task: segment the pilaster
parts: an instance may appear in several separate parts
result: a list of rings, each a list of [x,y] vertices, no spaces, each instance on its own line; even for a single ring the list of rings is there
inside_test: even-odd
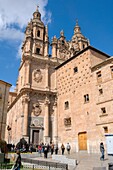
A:
[[[49,66],[50,65],[46,64],[46,79],[45,77],[46,85],[46,89],[50,88],[49,87]]]
[[[57,107],[57,98],[54,103],[54,107],[53,105],[54,111],[54,143],[57,144],[58,142],[58,120]]]
[[[30,98],[29,99],[29,94],[25,94],[23,97],[23,100],[22,101],[24,109],[22,110],[24,110],[24,114],[23,127],[23,136],[24,138],[28,138],[28,109]]]
[[[31,61],[30,60],[26,60],[25,63],[25,87],[26,85],[29,89],[30,85],[30,67]]]
[[[50,142],[49,131],[49,106],[50,102],[48,98],[46,97],[45,101],[44,105],[45,103],[45,110],[44,123],[44,143],[49,143]]]

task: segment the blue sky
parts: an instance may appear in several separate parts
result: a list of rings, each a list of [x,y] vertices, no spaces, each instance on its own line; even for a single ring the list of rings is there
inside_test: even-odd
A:
[[[56,35],[58,38],[60,35],[60,31],[63,29],[67,40],[70,40],[73,34],[73,30],[77,19],[80,27],[81,27],[81,31],[85,37],[87,37],[90,41],[91,46],[92,46],[112,56],[113,56],[113,0],[69,0],[27,0],[27,5],[25,0],[21,0],[17,1],[13,0],[0,0],[0,74],[0,79],[10,83],[14,86],[16,82],[18,74],[18,71],[20,63],[20,54],[21,44],[24,37],[24,32],[26,25],[30,20],[32,18],[32,14],[35,10],[38,3],[40,5],[39,9],[42,15],[42,18],[45,24],[48,24],[50,42],[53,36]]]

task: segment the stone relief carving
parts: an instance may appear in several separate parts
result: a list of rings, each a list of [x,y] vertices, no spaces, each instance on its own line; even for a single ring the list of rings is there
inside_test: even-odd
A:
[[[41,114],[42,110],[38,101],[37,103],[33,104],[33,113],[35,116],[39,116]]]
[[[39,127],[43,128],[44,124],[42,120],[37,119],[34,119],[33,121],[32,119],[31,126],[37,127]]]
[[[38,83],[42,81],[42,74],[40,70],[41,69],[36,69],[35,71],[34,69],[33,77],[34,75],[34,80]]]

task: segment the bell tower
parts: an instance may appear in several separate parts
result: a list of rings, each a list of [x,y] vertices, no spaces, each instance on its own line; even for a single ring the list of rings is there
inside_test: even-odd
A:
[[[82,35],[80,26],[78,24],[78,20],[76,20],[76,24],[74,28],[74,34],[72,38],[70,46],[71,54],[74,55],[85,48],[89,45],[89,42],[87,38],[86,38]]]
[[[48,56],[49,41],[48,34],[48,30],[47,26],[44,26],[44,24],[41,20],[41,15],[38,9],[38,6],[36,10],[33,14],[33,19],[31,19],[31,20],[28,24],[25,31],[25,41],[24,41],[22,49],[24,55],[24,53],[26,53],[30,55],[34,54],[36,55],[45,56],[43,57]]]

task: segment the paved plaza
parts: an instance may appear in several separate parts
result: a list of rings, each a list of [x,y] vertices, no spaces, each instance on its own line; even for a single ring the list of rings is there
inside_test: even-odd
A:
[[[80,152],[78,153],[74,153],[69,155],[65,154],[66,157],[70,159],[72,159],[76,161],[77,161],[77,163],[76,167],[72,166],[69,165],[69,170],[108,170],[108,165],[109,163],[113,163],[113,156],[111,156],[105,155],[105,159],[104,161],[100,161],[100,154],[89,154],[85,152]],[[52,162],[59,162],[61,161],[57,161],[53,160],[50,154],[48,154],[48,158],[46,160],[43,156],[43,153],[41,158],[38,153],[33,153],[31,154],[22,154],[22,157],[32,159],[38,160],[42,160]],[[60,154],[59,156],[61,156]],[[67,163],[66,161],[65,163]]]

